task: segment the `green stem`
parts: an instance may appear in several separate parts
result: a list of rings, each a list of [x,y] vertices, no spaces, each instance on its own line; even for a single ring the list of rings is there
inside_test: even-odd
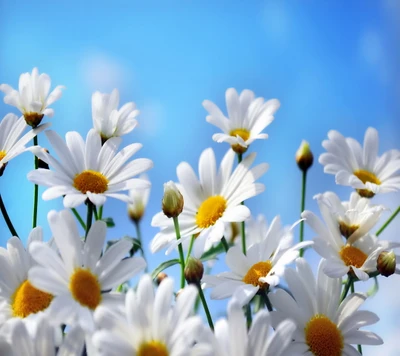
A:
[[[32,224],[32,228],[35,228],[37,225],[37,221],[38,201],[38,186],[36,183],[34,186],[34,200],[33,211]],[[37,170],[39,165],[37,156],[34,156],[34,166],[35,170]],[[34,136],[33,140],[33,144],[34,146],[38,146],[38,140],[37,136]]]
[[[273,311],[273,307],[271,302],[268,296],[268,295],[267,291],[263,292],[261,294],[265,304],[269,312],[272,312]]]
[[[245,225],[245,223],[243,220],[241,223],[241,231],[242,247],[242,251],[245,256],[247,251],[246,244]],[[238,158],[238,163],[239,165],[242,161],[242,153],[239,153],[237,154]],[[244,205],[244,202],[241,202],[242,205]]]
[[[223,236],[221,240],[221,241],[226,252],[229,250],[229,245],[225,237]]]
[[[248,330],[251,326],[252,324],[252,312],[250,303],[248,303],[245,307],[246,311],[246,316],[247,326]]]
[[[202,302],[203,306],[208,322],[209,325],[212,331],[214,331],[214,325],[212,319],[207,303],[202,289],[200,283],[197,283],[196,286],[197,286],[201,302]]]
[[[87,217],[86,226],[85,241],[86,239],[86,238],[90,229],[91,228],[93,215],[94,205],[90,200],[88,200],[87,207]]]
[[[9,229],[12,236],[14,236],[19,237],[16,231],[8,214],[1,195],[0,193],[0,209],[3,215],[5,221]]]
[[[103,214],[103,206],[104,205],[100,206],[99,211],[99,218],[101,221]]]
[[[136,221],[135,219],[134,223],[136,231],[137,239],[139,240],[141,248],[141,253],[143,258],[146,262],[145,273],[149,272],[148,271],[148,265],[144,250],[143,244],[142,241],[142,237],[141,232],[140,225],[139,221]]]
[[[397,215],[400,211],[400,205],[396,210],[383,225],[376,233],[376,236],[379,236],[383,231],[391,222]]]
[[[343,301],[346,297],[350,288],[353,283],[353,278],[349,275],[345,286],[341,296],[340,303],[344,302]]]
[[[178,249],[180,258],[181,272],[181,288],[184,288],[185,284],[185,275],[184,277],[185,262],[182,244],[180,242],[178,245]],[[179,226],[178,217],[173,217],[173,219],[176,235],[177,240],[180,240],[181,236],[180,235],[180,230]]]
[[[75,208],[71,208],[72,211],[74,215],[77,219],[84,230],[86,231],[86,225],[83,220],[79,213],[78,212]]]
[[[185,263],[186,266],[187,264],[189,259],[193,246],[195,239],[195,235],[193,235],[190,241],[190,242],[186,258]]]
[[[302,184],[301,203],[301,213],[304,212],[305,208],[306,185],[307,173],[307,172],[308,171],[304,170],[302,172]],[[304,238],[304,221],[301,221],[300,224],[300,242],[303,242]],[[304,253],[304,249],[300,249],[300,257],[303,257]]]
[[[93,206],[93,210],[94,216],[96,221],[99,220],[96,206]]]
[[[357,345],[357,348],[360,354],[362,355],[362,346],[361,345]]]

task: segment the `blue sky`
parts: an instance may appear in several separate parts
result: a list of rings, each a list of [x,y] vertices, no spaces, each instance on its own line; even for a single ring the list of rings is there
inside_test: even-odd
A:
[[[51,127],[62,135],[73,129],[85,136],[91,125],[91,94],[96,90],[110,92],[114,87],[119,89],[122,103],[133,100],[141,111],[138,128],[124,139],[124,143],[141,142],[144,146],[137,156],[153,159],[155,168],[148,172],[153,185],[149,206],[143,224],[144,237],[147,244],[158,230],[150,227],[151,217],[160,209],[163,182],[176,179],[176,166],[183,160],[196,167],[199,155],[206,147],[212,147],[220,160],[228,146],[213,142],[210,136],[218,130],[205,121],[206,113],[201,104],[204,99],[209,99],[225,110],[224,93],[227,88],[252,89],[258,96],[280,99],[281,105],[274,122],[266,129],[270,139],[253,144],[250,151],[257,152],[257,163],[268,162],[271,168],[261,180],[267,187],[264,194],[247,202],[253,214],[264,213],[269,221],[278,213],[286,225],[291,225],[299,216],[300,174],[294,162],[294,154],[302,139],[309,140],[316,159],[323,151],[321,143],[331,128],[361,141],[368,126],[377,128],[381,137],[380,152],[399,147],[400,136],[399,71],[400,47],[399,32],[400,6],[396,1],[256,1],[247,2],[241,1],[119,1],[107,2],[71,0],[67,2],[12,2],[0,1],[0,82],[16,86],[20,74],[37,67],[51,76],[53,85],[66,85],[62,99],[53,105],[56,112]],[[32,156],[25,154],[11,163],[1,181],[0,190],[22,237],[30,231],[32,187],[25,177],[32,165]],[[346,200],[351,192],[347,187],[336,187],[333,176],[324,175],[321,165],[316,162],[309,174],[307,208],[316,211],[313,195],[332,189]],[[109,231],[110,239],[135,232],[127,218],[125,205],[117,201],[108,201],[104,211],[106,215],[113,213],[117,227]],[[377,329],[389,336],[389,331],[398,331],[399,304],[394,303],[390,310],[378,308],[379,296],[384,300],[387,292],[382,291],[371,303],[382,319]],[[40,202],[39,221],[50,238],[45,215],[51,209],[62,209],[61,201]],[[399,194],[376,198],[393,209],[398,205]],[[4,223],[0,220],[0,242],[4,245],[9,235]],[[399,239],[395,232],[399,225],[394,224],[386,232],[386,239]],[[155,255],[150,264],[150,269],[166,258],[162,252]],[[0,103],[0,117],[13,109]],[[225,304],[212,302],[212,306],[217,312]],[[312,238],[312,232],[306,228],[307,238]],[[46,141],[42,135],[39,140],[45,147]],[[390,281],[400,282],[394,277],[386,284],[390,289]],[[224,270],[223,263],[216,270]]]

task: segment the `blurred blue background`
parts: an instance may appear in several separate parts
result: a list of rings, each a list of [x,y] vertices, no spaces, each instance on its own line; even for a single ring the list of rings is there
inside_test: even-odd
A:
[[[0,82],[17,87],[19,75],[35,67],[51,76],[53,86],[61,84],[66,86],[63,97],[52,106],[56,113],[52,121],[52,129],[62,135],[71,130],[79,131],[84,136],[92,126],[91,111],[91,96],[94,91],[110,92],[114,87],[120,90],[121,104],[133,100],[140,110],[139,127],[125,137],[124,143],[141,142],[144,147],[136,157],[148,157],[154,161],[154,168],[148,173],[153,185],[148,208],[142,224],[144,238],[147,244],[158,231],[150,226],[151,217],[160,209],[164,181],[176,180],[176,166],[183,160],[197,168],[198,157],[206,147],[213,147],[220,161],[228,146],[212,142],[211,135],[219,130],[205,121],[206,112],[200,103],[208,98],[225,111],[225,89],[234,86],[237,90],[252,89],[259,97],[280,99],[281,105],[274,122],[265,130],[270,136],[267,141],[258,141],[248,150],[258,152],[257,163],[267,161],[271,168],[261,180],[266,186],[265,193],[247,202],[253,214],[264,213],[269,221],[279,213],[285,225],[291,225],[299,216],[301,175],[294,161],[294,155],[302,139],[309,140],[316,159],[309,176],[306,208],[318,212],[312,197],[318,193],[334,189],[345,201],[351,192],[349,188],[336,186],[332,175],[325,175],[316,158],[324,151],[320,144],[331,128],[362,141],[367,126],[377,127],[381,139],[379,152],[400,147],[399,61],[400,57],[400,3],[395,0],[371,1],[196,1],[122,1],[14,2],[2,0],[0,6]],[[10,162],[1,180],[0,191],[21,236],[26,237],[30,231],[33,187],[25,178],[33,164],[32,156],[27,153]],[[377,352],[395,356],[396,337],[399,333],[399,276],[392,276],[390,280],[381,278],[381,291],[364,307],[373,309],[381,318],[380,323],[372,328],[384,338],[386,344],[380,348],[366,347],[364,355]],[[134,228],[126,214],[126,206],[119,201],[108,200],[104,210],[105,216],[112,215],[118,227],[109,230],[109,239],[128,234],[134,235]],[[61,200],[40,202],[39,224],[45,228],[46,239],[50,238],[46,216],[49,209],[62,209]],[[399,205],[399,193],[374,198],[376,203],[384,203],[392,209]],[[397,240],[400,226],[398,220],[386,230],[383,238]],[[10,235],[6,225],[0,219],[0,242],[3,247]],[[226,302],[211,301],[211,307],[215,315],[223,314]],[[150,271],[166,258],[161,252],[151,257]],[[15,109],[0,103],[0,117]],[[218,263],[214,272],[226,270],[223,263]],[[44,147],[48,144],[42,134],[38,140]],[[306,227],[306,238],[313,238],[312,231]],[[315,264],[318,258],[310,252],[310,259]],[[171,269],[170,274],[177,276],[178,270]]]

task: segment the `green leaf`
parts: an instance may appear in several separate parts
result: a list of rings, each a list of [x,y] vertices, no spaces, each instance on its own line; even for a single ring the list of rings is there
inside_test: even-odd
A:
[[[152,272],[152,278],[155,279],[158,275],[159,273],[168,268],[175,265],[180,263],[179,259],[171,259],[173,260],[169,260],[162,263]]]
[[[205,261],[211,260],[216,258],[220,254],[225,252],[225,249],[222,243],[221,243],[216,246],[214,246],[207,251],[201,256],[200,260],[204,262]]]
[[[102,221],[106,222],[107,227],[111,228],[116,226],[115,225],[113,218],[109,217],[107,218],[103,218]]]

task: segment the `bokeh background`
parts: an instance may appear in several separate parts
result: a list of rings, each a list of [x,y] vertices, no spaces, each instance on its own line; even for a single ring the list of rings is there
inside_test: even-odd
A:
[[[204,99],[212,100],[225,111],[225,92],[227,88],[248,89],[265,98],[277,98],[282,102],[274,122],[265,130],[270,136],[268,140],[254,143],[249,150],[257,152],[257,162],[268,162],[271,168],[261,180],[266,186],[265,193],[247,202],[254,215],[262,213],[270,220],[279,213],[285,225],[290,225],[299,218],[301,175],[294,161],[294,154],[302,139],[308,140],[316,158],[323,152],[321,142],[333,128],[362,142],[366,128],[372,126],[378,129],[380,136],[380,152],[393,148],[400,148],[399,60],[400,56],[400,4],[397,0],[367,1],[170,1],[68,1],[62,2],[40,1],[0,1],[0,82],[17,86],[19,75],[35,66],[52,77],[52,87],[59,84],[66,85],[63,97],[52,106],[56,113],[51,128],[62,135],[74,129],[85,136],[91,126],[91,96],[94,91],[110,92],[114,87],[119,89],[122,104],[133,100],[140,110],[139,127],[124,138],[124,144],[141,141],[143,148],[136,157],[148,157],[154,161],[154,168],[148,173],[153,184],[149,204],[142,226],[146,247],[157,231],[150,226],[152,216],[159,211],[164,182],[176,179],[176,166],[183,160],[196,167],[200,153],[207,147],[213,147],[219,161],[227,149],[227,145],[214,143],[210,136],[219,130],[205,122],[206,113],[201,104]],[[380,278],[380,292],[363,306],[375,311],[382,320],[370,329],[378,332],[386,344],[380,347],[364,347],[364,355],[398,355],[400,326],[400,276],[393,276],[388,279]],[[25,178],[33,165],[33,157],[28,152],[10,163],[0,183],[0,191],[20,235],[25,239],[30,231],[33,187]],[[318,212],[313,195],[332,189],[344,200],[348,199],[351,189],[336,186],[332,175],[323,175],[323,168],[316,160],[309,174],[306,208]],[[135,236],[134,228],[127,217],[125,204],[108,199],[103,215],[113,217],[117,226],[109,231],[108,236],[111,240],[127,234]],[[40,202],[39,223],[44,228],[46,239],[50,238],[46,215],[50,209],[62,209],[61,200]],[[375,203],[384,203],[393,210],[399,205],[400,199],[398,193],[374,198]],[[383,233],[382,238],[399,241],[399,218]],[[224,314],[227,301],[210,301],[214,316]],[[0,218],[0,243],[3,247],[10,235],[5,223]],[[167,258],[162,251],[150,258],[150,271]],[[0,117],[15,109],[0,103]],[[226,269],[222,260],[217,263],[213,271],[218,272]],[[315,268],[318,259],[311,251],[308,256]],[[373,284],[368,282],[355,288],[365,290]],[[48,143],[42,134],[38,140],[44,147]],[[171,268],[167,273],[176,277],[179,270]],[[306,238],[311,239],[314,233],[306,227]]]

